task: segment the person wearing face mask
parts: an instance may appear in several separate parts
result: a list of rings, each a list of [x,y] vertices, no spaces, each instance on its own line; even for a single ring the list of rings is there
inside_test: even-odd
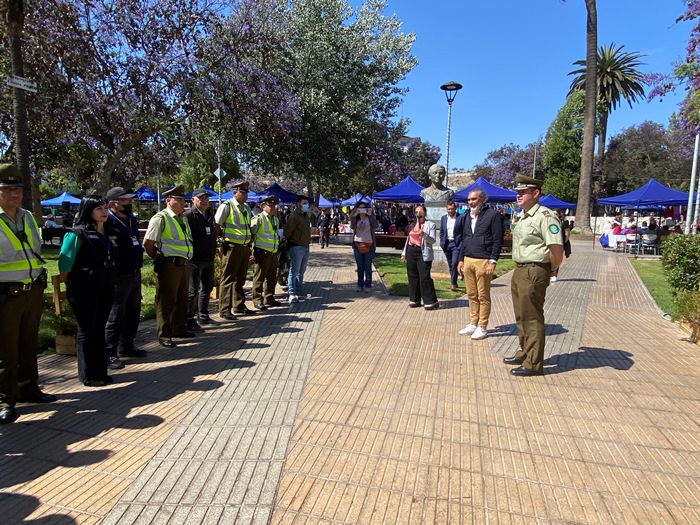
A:
[[[463,335],[469,335],[475,340],[487,338],[487,329],[491,308],[490,286],[492,277],[498,260],[503,242],[503,222],[500,214],[487,205],[487,196],[482,189],[469,192],[467,199],[469,211],[461,222],[459,235],[461,239],[461,245],[457,270],[464,275],[467,294],[469,298],[470,320],[467,326],[458,332]]]
[[[436,225],[431,221],[426,220],[426,209],[424,205],[418,205],[415,209],[415,220],[406,228],[407,238],[401,257],[402,262],[406,262],[409,287],[409,307],[413,308],[421,306],[421,299],[426,310],[434,310],[439,308],[433,280],[430,273],[434,256],[433,245],[436,241]]]
[[[308,212],[309,211],[308,196],[300,195],[297,199],[295,211],[289,215],[283,231],[284,238],[287,243],[290,260],[290,268],[288,280],[289,303],[298,303],[303,297],[303,279],[309,256],[309,248],[311,240],[311,224]]]
[[[112,377],[107,375],[107,356],[105,350],[105,328],[113,302],[114,285],[117,274],[116,263],[119,249],[114,232],[108,222],[107,200],[99,195],[89,195],[82,198],[73,229],[65,235],[59,255],[58,264],[61,280],[66,283],[66,296],[74,314],[78,326],[77,341],[77,354],[78,376],[85,386],[101,387],[112,382]]]
[[[376,242],[375,231],[378,226],[378,222],[373,214],[369,213],[369,208],[367,204],[360,201],[352,212],[350,226],[354,233],[353,244],[353,250],[356,263],[357,279],[357,292],[364,292],[368,293],[372,287],[372,263],[376,249]]]
[[[105,329],[105,348],[109,369],[120,369],[125,366],[119,357],[144,357],[147,352],[134,348],[134,341],[139,326],[142,300],[141,285],[141,269],[143,265],[143,248],[139,239],[138,223],[132,212],[132,199],[137,195],[127,192],[123,187],[113,187],[106,194],[109,210],[108,222],[115,234],[119,248],[119,255],[115,259],[117,274],[114,286],[114,296],[112,306]]]

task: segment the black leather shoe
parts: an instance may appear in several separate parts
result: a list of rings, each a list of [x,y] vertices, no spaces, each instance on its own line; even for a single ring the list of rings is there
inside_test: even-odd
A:
[[[425,310],[430,311],[439,309],[439,302],[437,302],[432,304],[424,307]]]
[[[115,356],[109,356],[108,359],[107,368],[113,370],[123,369],[125,366],[119,358]]]
[[[196,337],[196,334],[194,332],[190,331],[185,331],[185,332],[178,334],[177,334],[173,337],[180,338],[192,338]]]
[[[5,407],[0,409],[0,424],[12,423],[17,419],[18,415],[16,411],[13,407]]]
[[[510,370],[510,373],[515,376],[524,377],[535,376],[539,376],[544,375],[543,369],[538,371],[524,367],[523,365],[518,367]]]
[[[266,305],[269,307],[278,307],[283,306],[283,303],[279,301],[275,300],[271,301]]]
[[[204,333],[205,331],[196,321],[192,320],[189,320],[187,324],[187,329],[195,333]]]
[[[239,311],[235,311],[235,314],[240,315],[255,315],[256,313],[255,311],[247,308],[244,309]]]
[[[106,382],[102,380],[86,380],[85,382],[84,380],[84,385],[88,387],[102,387],[106,385]]]
[[[175,342],[170,339],[159,340],[160,345],[167,348],[174,348],[177,346]]]
[[[132,357],[139,358],[146,357],[147,355],[147,351],[139,349],[133,349],[131,350],[119,351],[118,354],[119,357]]]
[[[503,359],[503,363],[507,365],[521,365],[523,362],[523,360],[517,358],[513,356],[514,357],[506,357]]]
[[[409,302],[409,307],[412,308],[416,308],[421,306],[422,305],[418,302]]]
[[[201,319],[199,320],[199,324],[210,325],[219,325],[222,323],[209,317],[205,318],[207,319]]]
[[[269,308],[266,305],[262,304],[256,304],[255,306],[258,310],[265,311]]]
[[[221,318],[227,320],[232,321],[236,319],[236,316],[230,313],[226,313],[220,315]]]
[[[50,403],[55,401],[58,399],[55,395],[43,393],[42,391],[38,390],[28,395],[24,395],[20,396],[19,400],[20,402],[35,403]]]

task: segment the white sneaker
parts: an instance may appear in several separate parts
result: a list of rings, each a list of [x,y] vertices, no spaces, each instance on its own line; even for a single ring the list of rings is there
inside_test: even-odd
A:
[[[289,297],[289,303],[298,303],[299,301],[298,297],[296,295],[292,294],[290,294]]]
[[[487,337],[487,331],[481,327],[477,327],[476,329],[471,336],[471,339],[476,340],[483,339]]]
[[[476,331],[478,327],[472,324],[468,324],[465,328],[460,330],[458,334],[464,335],[468,335],[472,334]]]
[[[551,276],[550,281],[550,283],[556,283],[557,281],[557,277],[555,276]]]

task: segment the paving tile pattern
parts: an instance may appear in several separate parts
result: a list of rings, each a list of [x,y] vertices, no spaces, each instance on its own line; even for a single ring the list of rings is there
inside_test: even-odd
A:
[[[437,312],[408,308],[406,299],[387,296],[378,280],[371,294],[356,293],[351,251],[345,246],[313,251],[308,275],[310,300],[223,325],[171,351],[154,346],[154,323],[143,324],[141,345],[151,353],[114,374],[118,382],[106,389],[87,389],[75,380],[75,360],[57,355],[41,359],[41,371],[46,390],[60,395],[58,404],[20,406],[21,420],[0,430],[0,501],[5,502],[4,522],[136,524],[167,523],[331,523],[522,523],[573,524],[700,523],[700,444],[697,431],[700,423],[700,349],[684,340],[676,325],[664,320],[624,256],[574,242],[574,254],[561,270],[559,282],[548,289],[545,377],[513,379],[500,359],[518,349],[507,275],[494,282],[490,338],[476,342],[456,333],[468,320],[466,300],[445,301]]]

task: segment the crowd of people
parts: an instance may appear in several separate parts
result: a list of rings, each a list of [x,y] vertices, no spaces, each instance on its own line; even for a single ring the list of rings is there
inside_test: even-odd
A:
[[[318,229],[320,246],[324,248],[342,220],[349,220],[357,275],[357,292],[369,292],[372,288],[372,264],[377,245],[377,230],[403,229],[406,241],[400,258],[405,262],[409,287],[409,307],[433,311],[440,307],[431,275],[435,243],[444,251],[449,265],[452,289],[458,289],[457,278],[463,276],[469,301],[469,323],[459,333],[478,340],[486,337],[491,304],[490,283],[503,244],[504,215],[487,204],[487,197],[481,189],[469,193],[467,213],[458,214],[454,203],[448,201],[438,236],[436,224],[427,219],[426,207],[372,206],[360,200],[349,213],[321,211],[314,217],[307,196],[299,196],[293,210],[279,215],[275,195],[261,199],[255,212],[247,205],[248,183],[242,180],[233,185],[233,196],[212,212],[205,188],[194,190],[189,208],[181,184],[165,192],[165,208],[151,217],[142,242],[132,208],[134,194],[116,186],[103,195],[86,195],[81,201],[70,230],[63,239],[58,260],[61,281],[66,282],[66,295],[77,323],[77,363],[79,380],[88,387],[102,387],[113,382],[108,370],[122,369],[125,357],[143,358],[148,354],[133,344],[139,327],[141,304],[141,273],[145,254],[153,260],[156,288],[155,305],[158,343],[167,349],[177,347],[177,338],[189,339],[204,331],[206,325],[217,325],[283,304],[276,299],[275,286],[281,282],[279,268],[288,267],[286,281],[289,304],[305,300],[304,278],[314,223]],[[23,192],[22,177],[14,165],[0,166],[0,323],[0,339],[4,342],[0,356],[0,424],[15,421],[17,401],[45,403],[54,401],[56,396],[42,392],[38,386],[37,342],[47,276],[42,264],[40,228],[31,213],[21,208]],[[511,372],[518,376],[541,375],[544,346],[543,306],[546,287],[554,281],[565,252],[567,228],[553,212],[539,205],[541,181],[518,175],[517,202],[522,209],[513,229],[513,258],[516,264],[512,287],[513,303],[521,346],[517,354],[504,362],[520,365]],[[209,300],[214,284],[216,254],[222,254],[218,320],[209,315]],[[247,307],[244,287],[249,267],[253,266],[252,309]]]

